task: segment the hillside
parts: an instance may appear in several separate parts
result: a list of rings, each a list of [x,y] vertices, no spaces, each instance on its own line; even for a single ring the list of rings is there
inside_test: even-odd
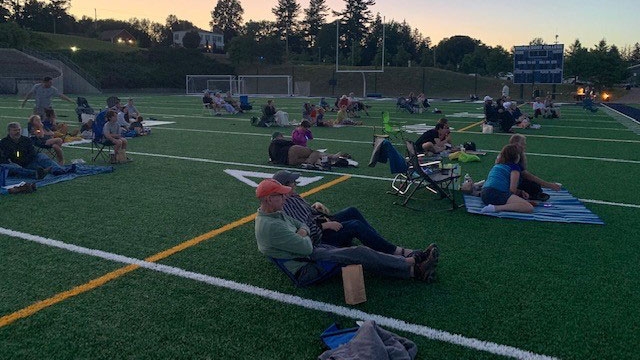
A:
[[[68,50],[75,45],[79,50],[113,52],[132,52],[140,50],[137,46],[121,45],[99,40],[100,39],[79,36],[58,34],[39,32],[33,32],[49,40],[42,50],[51,51]]]

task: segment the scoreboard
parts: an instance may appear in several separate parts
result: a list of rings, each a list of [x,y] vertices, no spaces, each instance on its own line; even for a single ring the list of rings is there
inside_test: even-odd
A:
[[[531,84],[535,83],[542,84],[558,84],[562,83],[563,77],[563,66],[564,44],[555,44],[553,45],[540,45],[518,46],[514,46],[514,84]]]

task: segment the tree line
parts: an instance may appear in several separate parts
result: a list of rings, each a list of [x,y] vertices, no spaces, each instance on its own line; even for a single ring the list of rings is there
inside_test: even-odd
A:
[[[302,9],[297,0],[279,0],[271,10],[276,21],[243,21],[244,10],[239,0],[218,0],[211,14],[210,27],[224,35],[225,49],[235,64],[274,64],[293,63],[332,64],[337,61],[345,66],[380,67],[384,58],[384,66],[412,66],[435,67],[460,72],[491,76],[513,69],[513,51],[500,46],[492,47],[468,36],[458,35],[443,39],[437,44],[432,44],[431,39],[405,22],[390,21],[384,24],[380,14],[373,14],[371,8],[376,0],[344,0],[344,9],[331,11],[324,0],[310,0],[308,8]],[[138,39],[138,46],[145,48],[172,45],[172,31],[191,30],[197,28],[190,21],[178,19],[175,15],[169,15],[163,24],[144,19],[133,18],[128,21],[109,19],[96,20],[85,16],[78,20],[67,13],[71,0],[27,0],[23,2],[14,0],[0,0],[0,22],[14,22],[23,28],[39,31],[81,35],[94,37],[104,30],[125,29]],[[565,51],[565,76],[574,76],[605,86],[624,81],[629,75],[626,67],[640,63],[640,44],[620,49],[614,45],[608,45],[604,39],[590,48],[584,47],[577,38]],[[197,47],[199,42],[194,31],[185,38],[185,45]],[[529,44],[544,44],[544,39],[535,38]],[[329,12],[336,18],[329,23]],[[382,45],[383,30],[385,41]]]

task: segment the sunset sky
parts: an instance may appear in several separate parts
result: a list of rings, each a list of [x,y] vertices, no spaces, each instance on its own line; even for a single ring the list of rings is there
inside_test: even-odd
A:
[[[378,12],[388,20],[406,21],[412,28],[416,28],[436,44],[443,38],[455,35],[467,35],[492,46],[501,45],[508,49],[515,45],[528,44],[532,38],[541,37],[548,43],[553,43],[557,33],[559,42],[568,45],[578,38],[585,47],[591,47],[604,38],[609,45],[615,44],[620,48],[640,42],[640,0],[599,1],[587,0],[537,0],[533,1],[513,0],[464,1],[456,0],[377,0],[377,4],[370,8],[374,14]],[[97,2],[93,0],[71,0],[70,13],[78,18],[84,15],[93,17],[95,8],[98,18],[112,18],[125,20],[133,17],[144,18],[163,23],[169,14],[174,14],[180,19],[187,20],[204,29],[209,29],[210,13],[218,1],[188,0],[175,1],[161,0],[113,0]],[[239,0],[245,11],[242,21],[255,20],[275,20],[271,10],[278,0]],[[326,0],[327,5],[333,10],[343,10],[345,0]],[[302,9],[308,7],[308,0],[299,0]]]

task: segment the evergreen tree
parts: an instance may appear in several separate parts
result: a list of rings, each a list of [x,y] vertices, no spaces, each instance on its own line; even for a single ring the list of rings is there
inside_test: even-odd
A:
[[[362,46],[363,40],[366,36],[368,32],[368,26],[371,21],[371,11],[368,7],[375,5],[375,0],[345,0],[345,9],[341,12],[334,12],[335,15],[340,17],[341,34],[342,42],[340,46],[348,53],[354,52],[355,48]]]
[[[296,0],[278,0],[278,3],[276,7],[272,8],[272,12],[276,18],[276,26],[281,35],[281,39],[285,40],[285,50],[287,58],[289,57],[289,39],[297,29],[297,23],[296,19],[300,10],[300,6]]]
[[[225,44],[229,43],[231,39],[239,34],[241,29],[242,17],[244,11],[239,1],[237,0],[218,0],[218,1],[214,9],[211,13],[212,19],[210,22],[212,29],[221,31],[223,33]]]
[[[640,43],[636,42],[633,49],[630,54],[630,58],[629,60],[631,64],[629,65],[633,65],[640,64]]]
[[[3,23],[8,22],[11,16],[10,5],[10,1],[8,0],[0,0],[0,23]]]
[[[310,0],[309,7],[310,8],[304,9],[305,17],[302,23],[303,25],[305,39],[311,48],[316,46],[316,40],[322,26],[326,23],[326,19],[328,8],[325,3],[325,0]]]

